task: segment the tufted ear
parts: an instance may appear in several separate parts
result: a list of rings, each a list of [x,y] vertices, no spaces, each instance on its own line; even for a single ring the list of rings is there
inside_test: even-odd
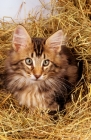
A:
[[[51,36],[46,40],[46,47],[52,51],[56,52],[56,53],[61,51],[61,47],[65,42],[66,38],[62,30],[60,30],[58,31]]]
[[[13,39],[12,44],[15,51],[17,51],[21,48],[22,49],[26,47],[27,47],[28,42],[31,42],[31,39],[29,35],[24,27],[20,25],[18,25],[15,30],[13,35]]]

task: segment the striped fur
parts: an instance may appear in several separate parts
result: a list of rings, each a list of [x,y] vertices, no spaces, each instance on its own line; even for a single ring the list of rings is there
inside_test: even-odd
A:
[[[46,40],[42,38],[34,38],[29,40],[29,36],[24,33],[23,39],[25,36],[27,41],[24,45],[19,45],[19,43],[15,42],[14,43],[15,46],[11,50],[6,61],[6,66],[5,64],[6,70],[6,84],[7,88],[14,96],[19,102],[20,105],[24,105],[33,110],[36,108],[44,109],[44,110],[48,109],[53,110],[58,110],[58,108],[62,108],[66,102],[68,98],[69,94],[73,87],[76,83],[78,78],[78,70],[77,63],[75,59],[68,48],[66,46],[62,45],[61,44],[61,49],[58,53],[56,48],[56,52],[50,49]],[[27,66],[26,61],[27,58],[29,58],[33,59],[32,60],[32,64]],[[30,63],[31,61],[28,59],[28,63]],[[25,30],[23,29],[22,33]],[[19,39],[17,38],[17,42]],[[15,41],[16,41],[16,40],[12,39]]]

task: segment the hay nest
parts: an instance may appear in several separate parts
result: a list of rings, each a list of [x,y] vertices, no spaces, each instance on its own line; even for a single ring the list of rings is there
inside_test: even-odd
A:
[[[91,4],[91,0],[58,0],[56,3],[56,0],[52,0],[52,5],[42,5],[42,8],[34,14],[30,13],[28,17],[23,24],[29,32],[32,37],[38,36],[39,37],[49,37],[53,33],[59,29],[61,29],[67,34],[68,38],[68,47],[74,48],[79,57],[76,59],[83,60],[83,72],[81,80],[76,87],[75,91],[72,95],[72,103],[67,104],[67,112],[65,116],[58,114],[59,118],[58,120],[54,120],[48,116],[46,112],[42,115],[39,111],[35,111],[32,115],[28,109],[24,107],[20,107],[17,102],[4,88],[3,80],[4,72],[4,61],[6,58],[6,52],[10,49],[11,45],[12,37],[12,33],[18,23],[13,22],[11,23],[0,21],[0,140],[36,140],[40,139],[49,140],[91,140],[91,107],[90,109],[91,103]],[[79,95],[76,101],[74,99],[74,95],[79,92]],[[46,9],[48,12],[46,16],[42,14]]]

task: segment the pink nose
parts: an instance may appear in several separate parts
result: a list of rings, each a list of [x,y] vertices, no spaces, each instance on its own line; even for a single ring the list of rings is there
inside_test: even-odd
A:
[[[34,75],[36,78],[37,79],[42,75]]]

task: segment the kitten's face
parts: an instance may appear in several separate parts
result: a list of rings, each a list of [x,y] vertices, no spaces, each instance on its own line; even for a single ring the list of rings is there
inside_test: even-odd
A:
[[[44,43],[45,41],[40,39],[40,38],[36,39],[33,39],[32,43],[27,45],[29,46],[28,47],[21,49],[17,51],[13,51],[12,54],[11,62],[12,66],[12,69],[17,73],[19,73],[23,75],[27,78],[32,82],[35,82],[44,81],[49,78],[52,78],[55,74],[60,69],[55,66],[55,62],[54,60],[56,56],[56,54],[52,52],[52,54],[50,51],[46,51],[45,47],[45,43]]]
[[[26,78],[32,82],[35,82],[44,81],[49,78],[54,78],[52,77],[56,74],[55,73],[59,72],[59,67],[54,64],[57,64],[60,60],[59,53],[61,49],[60,43],[62,43],[58,37],[59,37],[59,34],[62,34],[62,31],[61,31],[49,38],[45,41],[45,40],[41,38],[37,38],[31,39],[27,32],[26,31],[23,27],[19,26],[16,30],[13,37],[13,49],[10,55],[11,55],[10,60],[12,70],[16,72],[15,73],[22,75]],[[55,42],[54,37],[56,37],[57,38]]]

